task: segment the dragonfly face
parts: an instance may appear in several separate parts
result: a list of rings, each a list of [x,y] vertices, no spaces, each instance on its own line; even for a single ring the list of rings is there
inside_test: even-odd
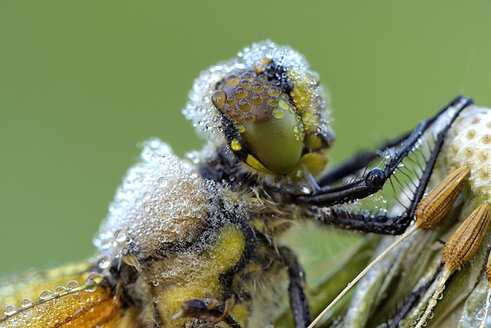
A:
[[[15,327],[29,324],[33,327],[211,327],[264,327],[272,324],[281,316],[276,300],[287,288],[294,326],[305,327],[312,321],[306,292],[305,273],[293,251],[282,243],[281,236],[291,225],[304,219],[367,232],[401,234],[411,222],[410,206],[399,216],[391,217],[351,204],[380,191],[408,155],[416,153],[429,136],[445,134],[459,114],[472,104],[467,98],[457,98],[435,116],[423,122],[413,132],[388,143],[382,148],[391,155],[383,170],[372,166],[381,150],[362,154],[323,177],[318,177],[327,164],[326,150],[333,144],[333,133],[329,125],[328,112],[318,77],[300,54],[288,47],[281,47],[270,41],[264,41],[242,51],[237,58],[209,68],[196,80],[184,112],[199,132],[209,139],[208,145],[185,160],[176,157],[169,146],[157,139],[146,142],[139,163],[130,169],[117,193],[95,241],[98,252],[94,260],[74,266],[6,281],[0,289],[4,304],[20,304],[6,308],[0,327]],[[437,155],[443,148],[446,155],[452,153],[435,142],[428,146],[427,152]],[[421,178],[415,182],[418,190],[424,191],[430,186],[429,179]],[[437,160],[421,165],[421,169],[434,169]],[[53,292],[65,279],[69,286]],[[410,202],[416,204],[421,200],[416,193]],[[19,306],[26,296],[32,301]]]

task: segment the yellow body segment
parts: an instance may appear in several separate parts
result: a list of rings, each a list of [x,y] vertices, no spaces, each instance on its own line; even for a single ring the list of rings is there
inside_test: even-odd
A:
[[[161,291],[158,301],[158,307],[161,317],[167,319],[164,323],[166,327],[179,327],[191,319],[167,320],[179,312],[183,303],[189,300],[209,296],[214,297],[221,301],[227,301],[221,299],[222,285],[219,279],[219,275],[229,270],[238,263],[244,251],[245,243],[245,239],[241,230],[231,226],[225,226],[220,233],[214,245],[206,252],[197,257],[196,261],[200,263],[201,271],[189,273],[194,278],[189,280],[184,277],[182,283],[171,286]],[[247,320],[247,309],[242,309],[239,307],[235,306],[232,312],[236,311],[239,316]]]

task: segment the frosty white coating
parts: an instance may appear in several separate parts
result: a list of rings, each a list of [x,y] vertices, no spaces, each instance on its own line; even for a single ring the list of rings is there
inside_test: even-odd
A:
[[[222,219],[216,205],[216,199],[222,196],[222,186],[214,182],[201,179],[193,165],[176,157],[169,146],[156,138],[145,143],[141,156],[141,162],[132,167],[128,172],[109,209],[109,216],[102,225],[98,236],[94,242],[100,251],[99,267],[107,269],[113,260],[128,254],[137,253],[139,257],[143,258],[168,243],[192,242],[198,238],[205,222],[209,224],[215,220]]]
[[[318,83],[318,74],[311,70],[309,65],[303,56],[288,46],[280,46],[269,40],[255,43],[239,52],[237,58],[217,64],[202,72],[194,82],[193,88],[189,94],[189,100],[183,112],[186,117],[191,120],[198,134],[205,134],[206,138],[220,142],[224,140],[222,133],[222,124],[219,112],[212,103],[211,96],[215,89],[215,85],[233,71],[247,69],[252,70],[264,68],[267,61],[271,60],[284,67],[295,86],[306,82],[310,95],[316,100],[309,104],[311,111],[319,115],[320,119],[316,125],[317,133],[323,135],[333,134],[329,126],[328,111],[325,104],[323,87]]]

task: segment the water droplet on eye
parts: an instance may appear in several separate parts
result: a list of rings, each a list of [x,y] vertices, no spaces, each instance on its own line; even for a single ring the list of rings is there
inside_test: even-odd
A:
[[[262,104],[263,100],[262,96],[259,94],[253,94],[252,96],[252,100],[253,104],[258,105]]]
[[[278,108],[275,108],[272,112],[273,117],[277,119],[280,119],[284,117],[284,111]]]
[[[231,74],[226,77],[225,87],[232,87],[237,85],[240,81],[240,77],[234,74]]]
[[[226,107],[225,105],[225,110],[228,115],[231,116],[235,113],[236,110],[235,107],[232,107],[227,105]]]
[[[236,87],[234,91],[235,91],[235,97],[240,100],[241,99],[245,98],[248,94],[248,93],[245,89],[241,87]]]
[[[290,106],[289,105],[286,101],[282,99],[283,100],[280,100],[278,104],[280,108],[284,110],[288,110]]]
[[[240,111],[237,111],[234,115],[234,119],[238,121],[242,119],[244,116],[244,112]]]
[[[67,283],[67,290],[70,290],[79,286],[80,286],[79,282],[75,280],[72,280]]]
[[[4,310],[4,312],[5,316],[9,316],[15,314],[17,311],[17,309],[15,305],[7,305]]]
[[[216,90],[212,95],[211,99],[213,104],[217,109],[222,110],[224,109],[225,104],[227,100],[227,96],[225,92],[222,90]]]
[[[45,300],[52,296],[54,294],[49,290],[45,290],[41,292],[40,297],[41,300]]]
[[[252,85],[250,81],[246,80],[242,80],[240,83],[241,86],[246,89],[250,89]]]
[[[60,286],[58,287],[54,290],[54,294],[60,294],[66,291],[66,288],[64,286]]]
[[[264,88],[263,88],[262,84],[258,83],[254,83],[256,84],[252,85],[252,91],[255,93],[260,93],[264,92]]]
[[[100,258],[98,266],[102,269],[106,269],[109,268],[110,264],[110,260],[108,256],[103,256],[105,257]]]
[[[227,100],[227,104],[230,106],[234,106],[236,102],[236,98],[234,97],[229,97]]]
[[[280,96],[280,91],[278,87],[274,86],[273,86],[269,88],[267,92],[268,92],[268,94],[272,97],[276,97]]]
[[[255,121],[256,117],[254,114],[250,113],[249,113],[247,114],[246,114],[244,118],[246,122],[251,123]],[[244,130],[245,132],[245,129]]]
[[[21,303],[21,307],[24,308],[29,307],[33,303],[31,299],[27,298],[26,298],[22,300]]]
[[[246,112],[250,110],[252,106],[248,99],[241,99],[238,104],[239,109],[242,111]]]
[[[269,98],[266,103],[267,103],[268,106],[273,107],[277,107],[278,105],[278,100],[275,98]]]

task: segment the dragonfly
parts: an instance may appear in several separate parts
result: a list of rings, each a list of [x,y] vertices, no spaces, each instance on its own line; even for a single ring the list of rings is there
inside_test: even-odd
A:
[[[456,326],[460,322],[484,324],[488,284],[485,272],[491,241],[486,225],[491,221],[490,196],[491,111],[474,105],[471,99],[459,96],[411,130],[389,140],[375,149],[361,152],[328,171],[328,152],[334,143],[327,97],[318,77],[301,54],[289,47],[266,40],[245,48],[234,59],[212,66],[196,79],[183,113],[208,143],[183,159],[174,155],[170,146],[158,139],[149,140],[144,145],[139,162],[129,170],[117,192],[95,240],[97,254],[90,260],[45,271],[37,271],[0,279],[0,302],[5,310],[0,319],[0,327],[279,327],[335,326],[342,324],[346,327],[394,327],[418,325]],[[326,229],[334,227],[368,234],[367,238],[316,286],[310,286],[301,260],[282,237],[296,224],[307,221]],[[364,265],[390,245],[396,235],[407,234],[414,232],[363,277],[356,290],[336,304],[332,311],[313,321]],[[461,259],[455,250],[445,257],[441,254],[454,243],[453,249],[472,249]],[[444,282],[441,278],[451,260],[457,264]],[[434,222],[436,217],[446,217],[444,223],[419,225],[419,219]],[[438,216],[432,206],[437,203],[447,204]],[[289,310],[285,311],[280,301],[285,293],[288,297]]]

